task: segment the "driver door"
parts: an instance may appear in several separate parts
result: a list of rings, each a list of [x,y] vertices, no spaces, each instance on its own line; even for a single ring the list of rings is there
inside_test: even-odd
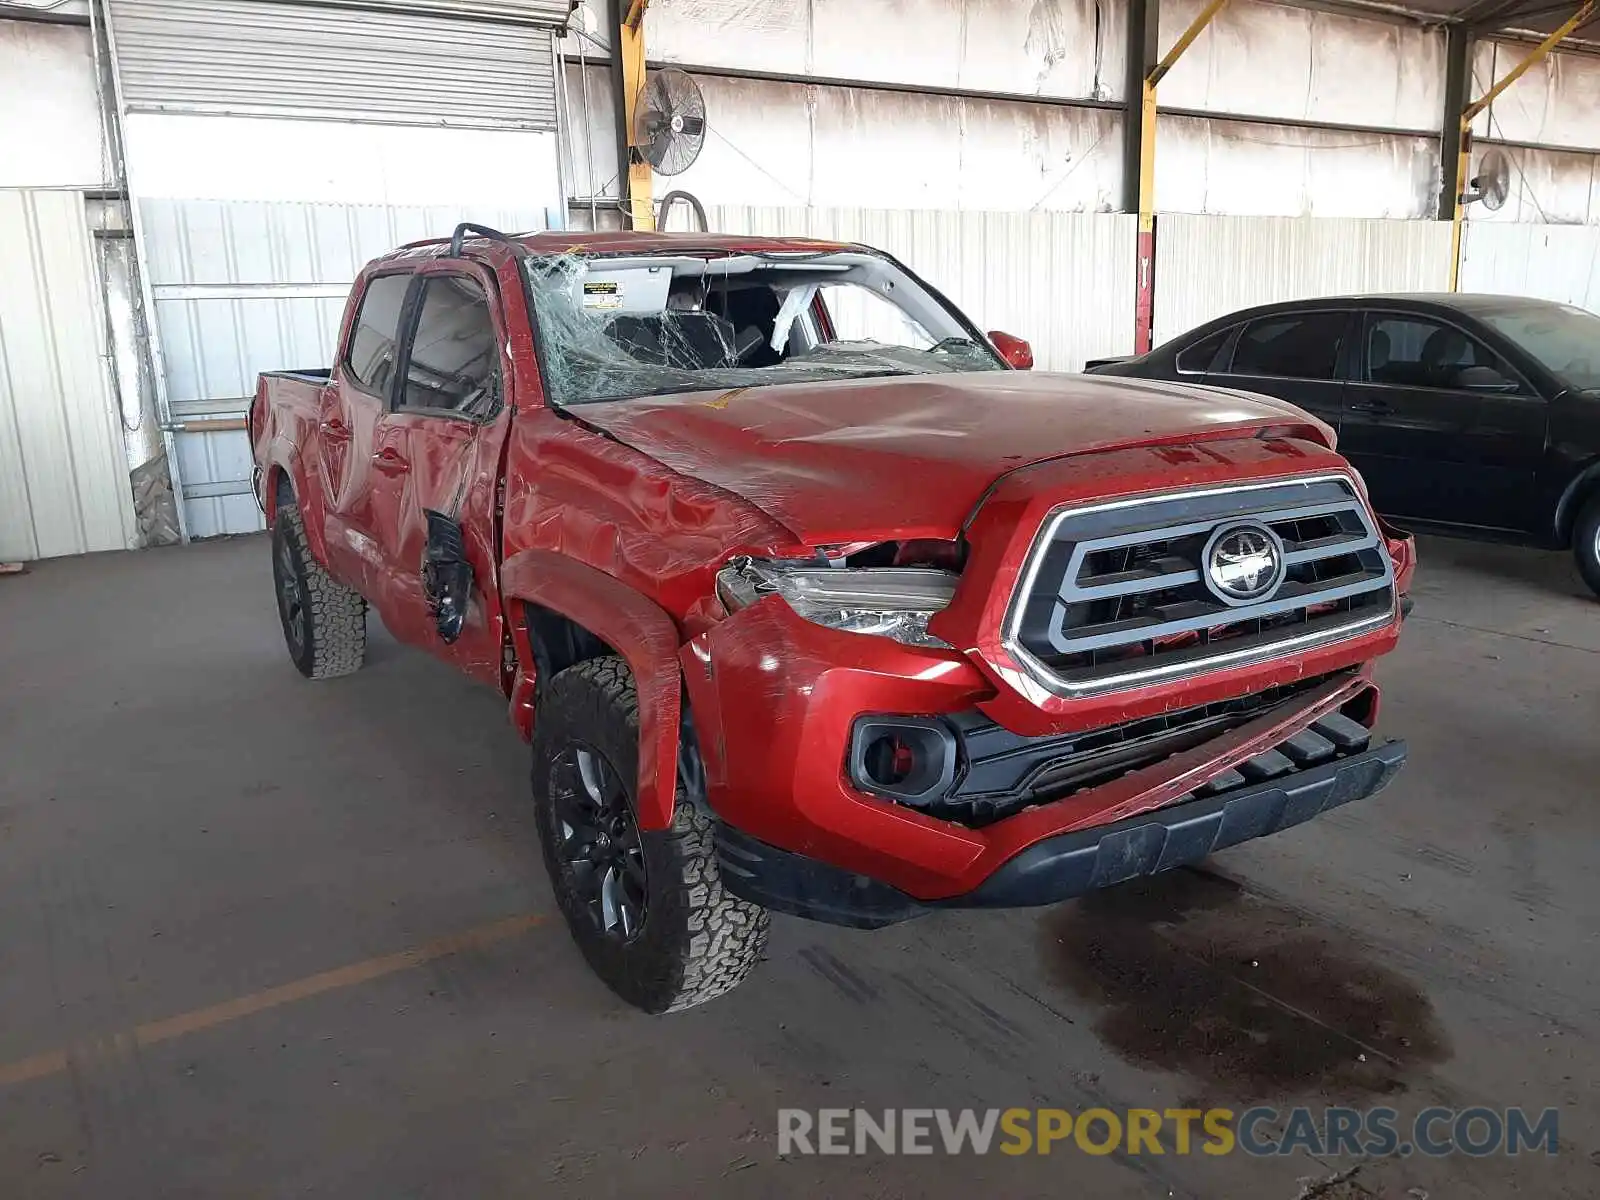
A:
[[[388,628],[399,639],[426,649],[486,683],[501,685],[503,621],[498,588],[500,462],[512,415],[506,333],[494,275],[474,262],[444,260],[428,264],[418,272],[402,336],[398,382],[390,411],[378,422],[370,456],[373,535],[382,558],[384,585],[371,596]],[[462,534],[462,546],[472,577],[464,624],[453,642],[440,635],[423,570],[429,552],[430,510],[455,522]]]

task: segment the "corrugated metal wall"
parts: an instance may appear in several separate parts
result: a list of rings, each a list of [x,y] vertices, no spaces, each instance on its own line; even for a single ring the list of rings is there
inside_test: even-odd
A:
[[[121,425],[104,361],[105,324],[84,199],[80,192],[0,190],[0,435],[0,560],[28,559],[133,547],[135,524]]]
[[[349,285],[365,262],[407,241],[447,235],[459,220],[473,220],[511,231],[544,228],[544,211],[440,207],[146,200],[140,206],[171,417],[178,423],[242,418],[260,371],[329,366]],[[176,444],[190,537],[246,532],[263,526],[250,490],[252,461],[246,434],[238,429],[178,433]]]
[[[707,212],[713,229],[735,233],[784,234],[863,242],[894,254],[951,299],[986,330],[1003,330],[1031,341],[1039,370],[1077,371],[1089,357],[1133,352],[1134,272],[1137,217],[1119,214],[970,212],[730,206]]]
[[[1600,226],[1529,225],[1469,222],[1464,232],[1461,286],[1465,291],[1532,296],[1569,303],[1600,313]]]
[[[711,203],[733,203],[1002,211],[1105,211],[1119,203],[1121,170],[1120,114],[1103,108],[1033,104],[1012,100],[913,93],[698,75],[711,131],[695,164],[671,182]],[[612,178],[616,166],[598,137],[593,147],[597,183]],[[599,109],[609,93],[591,84],[591,104]],[[588,163],[580,156],[573,178],[583,180]],[[580,136],[575,151],[587,154]]]
[[[1201,216],[1163,213],[1158,218],[1155,288],[1154,339],[1156,345],[1196,325],[1239,308],[1289,299],[1368,292],[1437,291],[1448,290],[1451,234],[1449,223],[1352,219]]]
[[[111,27],[124,101],[131,111],[208,112],[359,117],[441,125],[555,129],[556,119],[552,34],[548,29],[518,24],[491,25],[458,17],[390,11],[358,12],[329,5],[249,0],[110,0]]]
[[[435,13],[503,22],[535,23],[551,26],[565,26],[571,10],[571,0],[361,0],[362,7],[414,13]],[[301,3],[323,4],[332,7],[348,4],[348,0],[300,0]]]

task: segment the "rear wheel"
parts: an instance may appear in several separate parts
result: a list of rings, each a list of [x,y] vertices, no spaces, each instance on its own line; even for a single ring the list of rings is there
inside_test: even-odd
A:
[[[1573,550],[1580,573],[1590,589],[1600,596],[1600,494],[1590,499],[1580,512],[1574,526]]]
[[[365,602],[359,594],[334,580],[308,550],[303,520],[296,505],[290,504],[278,508],[273,530],[273,565],[275,589],[287,650],[297,669],[310,679],[325,679],[353,673],[363,665],[366,635]]]
[[[572,935],[592,969],[619,997],[650,1013],[662,1013],[691,1007],[726,993],[743,980],[760,958],[770,924],[766,909],[725,892],[713,846],[712,820],[692,784],[699,764],[691,746],[680,751],[677,804],[669,830],[640,831],[636,817],[638,706],[633,676],[621,658],[605,657],[584,661],[554,676],[537,710],[532,757],[532,789],[536,819],[553,888]]]

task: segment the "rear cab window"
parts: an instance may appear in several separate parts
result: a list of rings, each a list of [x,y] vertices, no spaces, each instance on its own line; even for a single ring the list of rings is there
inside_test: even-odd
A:
[[[387,398],[394,383],[398,354],[399,326],[412,276],[408,274],[386,274],[370,278],[364,291],[352,330],[345,358],[345,367],[356,383],[366,391]]]

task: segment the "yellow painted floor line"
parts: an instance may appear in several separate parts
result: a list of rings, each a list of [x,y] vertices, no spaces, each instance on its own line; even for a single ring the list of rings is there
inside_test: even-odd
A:
[[[111,1040],[118,1042],[130,1040],[136,1046],[154,1045],[218,1026],[270,1009],[393,974],[451,954],[504,940],[545,922],[540,915],[524,914],[432,941],[412,949],[343,966],[296,981],[161,1020],[139,1025],[129,1034],[116,1034]],[[0,1086],[21,1083],[66,1072],[74,1050],[56,1050],[0,1066]]]

